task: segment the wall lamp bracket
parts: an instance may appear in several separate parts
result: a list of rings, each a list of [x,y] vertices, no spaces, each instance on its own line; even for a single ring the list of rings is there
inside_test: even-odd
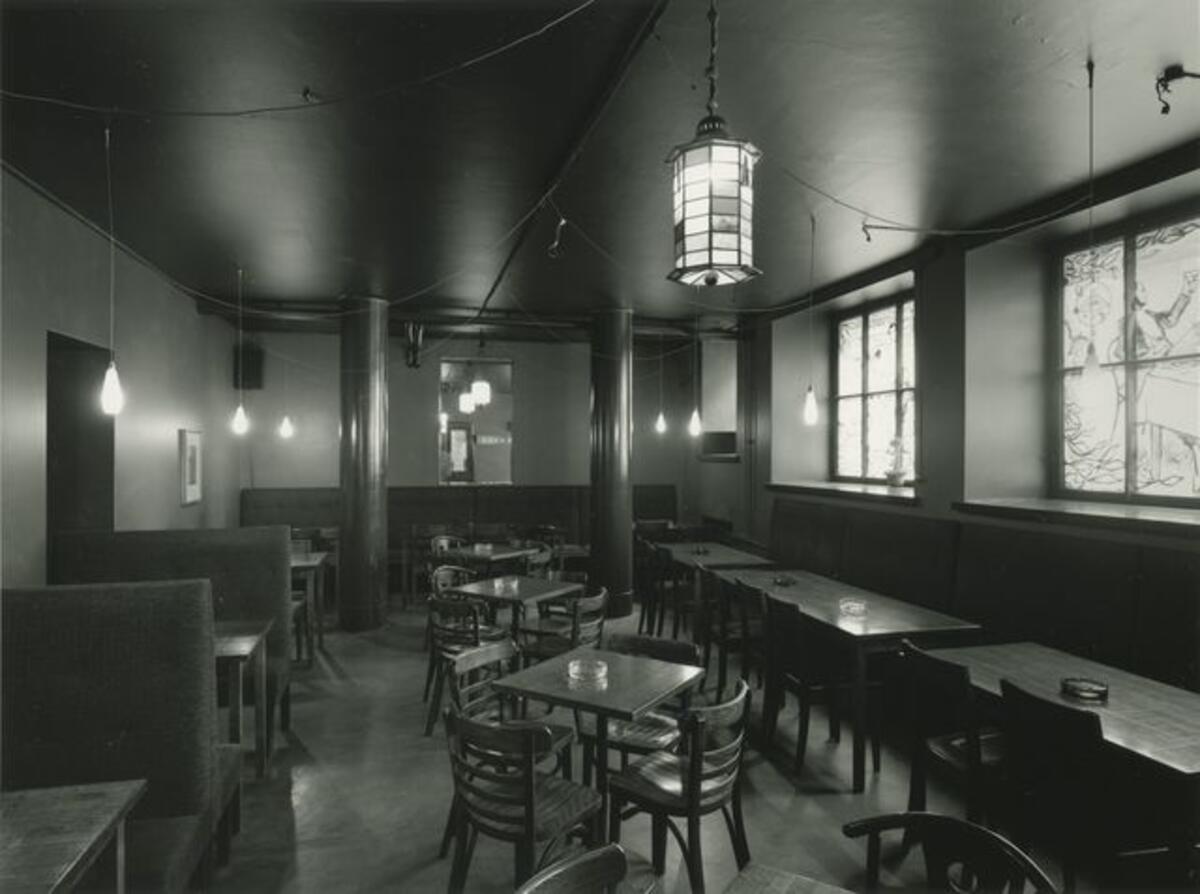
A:
[[[1166,100],[1165,95],[1171,92],[1171,84],[1175,81],[1187,78],[1194,79],[1200,79],[1200,72],[1193,72],[1185,70],[1182,64],[1173,64],[1165,68],[1155,81],[1156,94],[1161,106],[1160,112],[1164,115],[1169,114],[1171,110],[1171,104]]]

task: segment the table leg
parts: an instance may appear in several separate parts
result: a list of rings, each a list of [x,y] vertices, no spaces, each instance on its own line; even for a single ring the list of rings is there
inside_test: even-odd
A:
[[[124,894],[126,887],[125,858],[125,823],[123,818],[117,825],[115,836],[115,888],[116,894]]]
[[[867,659],[866,652],[862,647],[857,647],[854,654],[853,701],[853,792],[859,793],[865,790],[865,740],[867,729]]]
[[[229,674],[228,681],[229,737],[230,742],[234,744],[240,744],[242,740],[243,677],[243,661],[235,660],[228,663]]]
[[[317,645],[320,649],[325,650],[325,564],[321,563],[313,574],[317,581],[313,594],[317,604]]]
[[[601,807],[599,821],[599,827],[606,835],[609,825],[608,768],[607,745],[608,735],[607,716],[603,714],[596,714],[596,771],[595,775],[597,791],[601,798]]]
[[[265,776],[267,761],[267,754],[269,738],[268,733],[267,686],[266,681],[267,659],[265,638],[259,645],[255,653],[255,739],[256,771],[259,778]]]

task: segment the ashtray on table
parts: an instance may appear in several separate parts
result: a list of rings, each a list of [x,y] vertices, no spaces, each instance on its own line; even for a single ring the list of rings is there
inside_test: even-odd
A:
[[[1060,691],[1063,696],[1077,702],[1100,704],[1108,701],[1108,685],[1102,682],[1086,678],[1062,678]]]
[[[608,665],[604,660],[591,658],[577,658],[569,661],[567,667],[568,676],[571,681],[583,683],[601,683],[607,680]]]
[[[856,617],[865,615],[867,611],[867,604],[865,600],[851,597],[844,597],[839,600],[839,612],[844,615]]]
[[[772,584],[781,587],[787,587],[792,585],[796,582],[795,578],[785,575],[780,575],[772,578]]]

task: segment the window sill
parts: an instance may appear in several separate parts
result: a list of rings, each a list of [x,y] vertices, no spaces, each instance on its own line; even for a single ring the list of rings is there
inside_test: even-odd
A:
[[[892,486],[876,484],[828,481],[807,481],[788,483],[769,483],[768,489],[780,492],[800,493],[828,497],[881,502],[914,506],[921,504],[914,487],[906,486]]]
[[[952,505],[955,510],[966,513],[1018,520],[1143,531],[1165,534],[1195,536],[1200,532],[1200,512],[1193,508],[1180,508],[1047,498],[1025,498],[1021,499],[983,499],[963,501]]]

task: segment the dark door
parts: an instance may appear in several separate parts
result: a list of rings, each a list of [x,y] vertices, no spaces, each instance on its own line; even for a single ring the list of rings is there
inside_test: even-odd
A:
[[[47,411],[46,415],[47,459],[46,514],[48,550],[47,565],[51,581],[55,574],[54,537],[59,532],[78,530],[112,530],[114,526],[114,419],[101,411],[99,396],[109,357],[106,349],[54,333],[48,333],[47,354]]]

